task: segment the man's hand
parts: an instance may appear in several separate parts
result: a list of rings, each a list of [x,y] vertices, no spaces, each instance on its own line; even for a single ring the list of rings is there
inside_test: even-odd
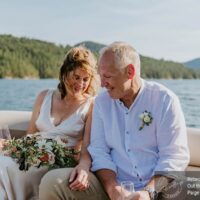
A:
[[[131,196],[130,200],[150,200],[150,197],[148,192],[146,191],[138,191],[134,193],[133,196]]]
[[[89,183],[88,179],[89,175],[89,168],[83,165],[80,164],[78,165],[72,170],[69,180],[69,186],[72,190],[76,190],[81,191],[87,189],[89,187]]]
[[[121,200],[123,195],[121,186],[116,186],[112,188],[109,192],[109,194],[108,194],[111,200]]]
[[[125,190],[120,187],[122,186],[115,186],[111,191],[110,189],[109,195],[110,199],[113,200],[120,200],[126,198],[124,199],[131,200],[144,200],[139,198],[140,197],[140,193],[138,192],[133,193],[133,194],[128,191]]]

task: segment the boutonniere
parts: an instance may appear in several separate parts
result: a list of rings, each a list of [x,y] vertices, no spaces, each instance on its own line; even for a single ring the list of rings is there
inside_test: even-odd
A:
[[[140,130],[142,130],[146,124],[148,126],[152,123],[153,117],[152,118],[151,113],[145,110],[142,114],[139,115],[140,120],[141,118],[142,123],[139,129]]]

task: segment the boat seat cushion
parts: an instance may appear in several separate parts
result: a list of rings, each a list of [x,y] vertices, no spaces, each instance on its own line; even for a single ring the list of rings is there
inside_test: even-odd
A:
[[[31,112],[27,111],[0,111],[0,126],[4,125],[8,125],[10,132],[12,137],[16,137],[17,138],[22,136],[25,135],[28,127],[29,122],[31,118]]]

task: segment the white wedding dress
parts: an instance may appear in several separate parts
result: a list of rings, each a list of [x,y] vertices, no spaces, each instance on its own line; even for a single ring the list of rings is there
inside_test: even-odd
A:
[[[19,171],[19,165],[9,157],[4,156],[0,155],[0,200],[34,200],[38,199],[38,190],[41,179],[46,172],[47,172],[47,168],[38,168],[32,167],[27,171]],[[79,143],[82,139],[86,116],[91,103],[93,97],[90,98],[83,104],[71,115],[65,120],[60,123],[59,125],[55,126],[53,122],[55,120],[51,117],[51,113],[52,95],[55,90],[49,90],[43,102],[41,107],[40,114],[36,122],[36,125],[42,136],[48,138],[54,138],[57,136],[67,139],[68,143],[66,144],[68,147],[72,147]]]

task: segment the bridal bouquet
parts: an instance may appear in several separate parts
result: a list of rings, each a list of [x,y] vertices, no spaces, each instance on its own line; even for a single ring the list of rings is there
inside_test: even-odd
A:
[[[77,163],[75,156],[80,152],[78,152],[73,149],[71,149],[67,148],[65,143],[58,137],[54,139],[49,139],[41,137],[39,134],[35,134],[31,135],[28,135],[24,137],[19,139],[15,139],[7,140],[2,150],[3,155],[8,156],[9,156],[15,160],[19,165],[19,169],[27,171],[30,167],[38,167],[44,166],[48,167],[50,169],[66,167],[74,167]]]

